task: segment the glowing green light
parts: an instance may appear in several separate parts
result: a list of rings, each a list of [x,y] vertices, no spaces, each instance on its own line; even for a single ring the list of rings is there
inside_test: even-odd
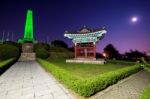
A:
[[[32,12],[33,11],[29,10],[28,9],[27,16],[25,27],[24,35],[24,39],[31,41],[33,41],[33,19],[32,15],[33,17]]]
[[[23,38],[19,39],[18,41],[19,43],[30,42],[34,42],[33,31],[33,17],[32,10],[28,10],[27,13],[25,27],[25,29]]]

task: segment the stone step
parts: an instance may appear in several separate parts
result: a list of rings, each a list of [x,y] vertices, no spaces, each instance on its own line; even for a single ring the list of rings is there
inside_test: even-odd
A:
[[[34,61],[35,59],[35,53],[21,53],[21,55],[19,59],[19,61]]]

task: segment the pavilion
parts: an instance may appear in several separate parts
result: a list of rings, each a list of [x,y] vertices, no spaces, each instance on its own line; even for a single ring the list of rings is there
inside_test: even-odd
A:
[[[96,60],[96,43],[102,39],[106,33],[107,32],[105,28],[91,29],[85,26],[83,27],[78,31],[73,32],[65,31],[64,37],[66,37],[70,39],[74,44],[74,49],[75,51],[74,54],[76,62],[78,60]]]

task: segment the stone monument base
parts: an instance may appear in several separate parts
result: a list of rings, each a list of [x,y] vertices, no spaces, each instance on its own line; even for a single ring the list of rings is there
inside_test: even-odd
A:
[[[34,61],[35,59],[35,53],[21,53],[21,55],[19,59],[19,61]]]

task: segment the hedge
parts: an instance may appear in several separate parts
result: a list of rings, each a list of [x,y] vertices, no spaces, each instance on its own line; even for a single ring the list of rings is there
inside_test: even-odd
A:
[[[0,45],[0,59],[2,60],[6,60],[12,58],[18,58],[20,55],[20,51],[18,47],[11,45],[7,44],[4,44]]]
[[[46,49],[42,48],[37,49],[35,50],[36,54],[36,57],[40,58],[45,59],[49,57],[49,53]]]
[[[143,62],[139,65],[142,65],[140,66],[144,68],[142,69],[144,69],[149,72],[150,72],[150,65],[142,56],[141,61]]]
[[[150,84],[149,87],[148,87],[145,89],[140,97],[140,99],[150,99]]]
[[[4,61],[0,61],[0,75],[4,72],[18,60],[16,58],[12,58]]]
[[[62,82],[71,89],[73,90],[80,95],[86,97],[90,96],[96,93],[97,92],[102,90],[109,86],[126,77],[141,70],[141,67],[136,65],[134,66],[127,67],[120,69],[107,73],[102,74],[97,76],[86,79],[81,79],[81,78],[71,74],[70,72],[60,68],[49,62],[45,60],[39,59],[36,60],[46,69],[46,70],[50,72],[55,76]]]

